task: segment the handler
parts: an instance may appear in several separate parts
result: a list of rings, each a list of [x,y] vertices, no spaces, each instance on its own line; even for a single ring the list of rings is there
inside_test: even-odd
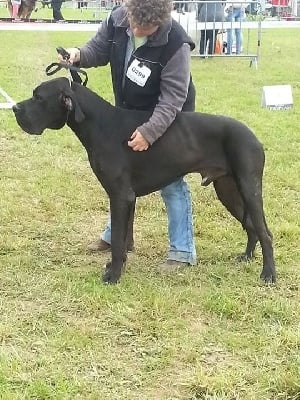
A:
[[[153,112],[149,120],[134,131],[128,144],[134,151],[146,151],[154,142],[160,138],[175,119],[177,113],[181,111],[194,111],[195,105],[195,92],[190,73],[190,52],[196,46],[183,29],[171,16],[172,0],[125,0],[123,5],[113,10],[93,38],[80,48],[70,48],[66,50],[70,53],[70,62],[87,68],[106,65],[110,63],[115,105],[127,109],[148,110]],[[160,266],[160,271],[171,271],[183,266],[196,264],[196,254],[193,233],[192,208],[189,188],[183,177],[179,179],[162,189],[161,194],[166,206],[168,217],[168,227],[170,246],[165,263]],[[100,239],[88,245],[88,251],[109,251],[111,241],[110,220]]]

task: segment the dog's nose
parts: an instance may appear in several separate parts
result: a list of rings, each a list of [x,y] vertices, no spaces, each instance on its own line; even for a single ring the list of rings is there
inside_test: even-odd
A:
[[[13,109],[14,113],[17,113],[19,110],[18,104],[16,104],[12,106],[12,111]]]

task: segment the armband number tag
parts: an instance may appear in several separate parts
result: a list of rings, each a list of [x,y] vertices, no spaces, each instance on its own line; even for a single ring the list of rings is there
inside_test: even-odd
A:
[[[136,59],[130,64],[130,65],[127,70],[126,76],[133,82],[137,84],[139,86],[144,87],[148,79],[151,74],[151,70]]]

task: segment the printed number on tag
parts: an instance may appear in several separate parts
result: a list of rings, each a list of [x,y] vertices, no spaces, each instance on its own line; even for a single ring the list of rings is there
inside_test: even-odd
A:
[[[131,81],[142,87],[144,87],[148,79],[151,74],[151,70],[146,66],[142,64],[136,59],[135,58],[128,68],[126,75]]]

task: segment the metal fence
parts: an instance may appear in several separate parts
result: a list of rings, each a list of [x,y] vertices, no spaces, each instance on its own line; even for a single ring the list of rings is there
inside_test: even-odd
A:
[[[70,8],[77,9],[81,11],[89,10],[92,14],[92,17],[96,20],[102,19],[101,18],[105,14],[110,12],[114,7],[120,5],[122,1],[98,0],[65,0],[63,4],[63,8]],[[78,19],[80,19],[80,15],[79,14]]]
[[[176,12],[173,16],[186,30],[196,44],[196,48],[192,54],[193,57],[207,58],[216,57],[245,57],[250,59],[250,65],[254,64],[257,67],[261,34],[261,19],[262,13],[259,0],[251,2],[251,9],[248,2],[240,1],[233,1],[227,2],[202,0],[200,1],[194,1],[174,2]]]

